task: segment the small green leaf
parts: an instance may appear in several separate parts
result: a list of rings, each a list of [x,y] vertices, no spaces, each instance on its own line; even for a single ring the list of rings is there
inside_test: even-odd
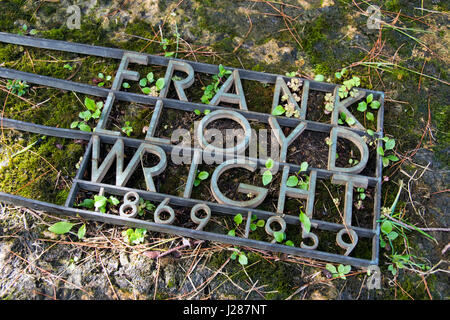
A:
[[[302,225],[303,230],[307,233],[309,233],[310,232],[311,224],[309,217],[303,212],[301,212],[299,216],[299,219]]]
[[[290,240],[289,240],[285,242],[285,245],[293,247],[295,246],[293,242]]]
[[[207,179],[209,177],[209,173],[205,171],[203,171],[198,174],[198,179],[203,180]]]
[[[153,72],[149,72],[146,77],[149,83],[152,83],[154,81],[154,77]]]
[[[274,164],[274,163],[273,159],[269,158],[268,158],[265,163],[265,167],[268,169],[269,169],[273,168]]]
[[[90,126],[83,122],[82,122],[80,123],[79,124],[79,129],[82,131],[87,132],[91,132],[91,130]]]
[[[387,157],[382,157],[382,162],[384,167],[387,167],[389,164],[389,158]]]
[[[242,223],[243,219],[243,218],[241,214],[238,214],[234,216],[234,219],[233,219],[236,224],[239,225]]]
[[[382,232],[388,235],[392,231],[393,227],[391,222],[389,221],[384,221],[381,226],[381,228]]]
[[[141,89],[144,94],[150,94],[151,90],[149,87],[145,87]]]
[[[109,202],[113,205],[118,205],[120,202],[116,197],[112,196],[110,196],[108,202]]]
[[[297,186],[298,182],[298,178],[297,177],[293,175],[294,176],[290,176],[287,180],[286,185],[289,187],[293,187]]]
[[[80,118],[86,121],[89,121],[91,118],[92,117],[92,113],[88,110],[82,112],[80,112],[79,115]]]
[[[394,162],[399,160],[399,158],[397,156],[393,155],[388,155],[387,157],[389,160]]]
[[[341,79],[342,75],[340,72],[336,72],[335,75],[335,76],[337,79]]]
[[[255,231],[257,229],[257,225],[252,223],[250,225],[250,229],[251,231]]]
[[[246,256],[244,255],[246,254],[241,253],[239,256],[239,263],[242,265],[246,265],[248,264],[248,260]]]
[[[272,174],[270,170],[266,170],[263,174],[263,179],[262,177],[263,184],[264,186],[269,184],[272,180]]]
[[[31,35],[35,35],[39,32],[35,29],[31,29],[29,33]]]
[[[233,229],[229,231],[228,234],[230,236],[235,236],[235,230]]]
[[[367,106],[366,102],[363,101],[359,103],[358,106],[357,110],[361,112],[362,112],[366,111],[367,107]]]
[[[369,135],[373,137],[375,133],[373,130],[369,129],[368,128],[367,132]]]
[[[394,148],[395,146],[395,140],[393,139],[389,139],[385,144],[385,150],[390,150]]]
[[[165,57],[170,57],[174,55],[176,53],[174,52],[166,52],[165,55]]]
[[[326,264],[326,269],[333,274],[337,274],[337,270],[335,266],[331,264]]]
[[[373,113],[369,112],[366,113],[366,118],[370,121],[374,121],[374,117]]]
[[[230,257],[233,261],[234,260],[237,258],[237,252],[233,252]]]
[[[346,120],[347,124],[351,126],[352,124],[353,126],[356,122],[356,121],[353,117],[348,117]]]
[[[207,109],[205,110],[204,111],[204,115],[208,115],[211,111],[212,110]]]
[[[281,232],[277,231],[273,233],[275,240],[280,243],[284,240],[285,235],[284,232]]]
[[[94,112],[96,110],[96,106],[95,101],[87,97],[85,97],[84,103],[87,109]]]
[[[378,109],[380,106],[381,105],[379,101],[375,100],[370,104],[370,107],[373,109]]]
[[[346,274],[348,274],[351,270],[351,266],[349,265],[345,265],[345,267],[344,265],[341,273]]]
[[[130,88],[130,84],[126,82],[125,82],[122,84],[123,88],[127,88],[126,89]]]
[[[48,230],[54,233],[59,234],[64,234],[70,231],[74,224],[64,221],[60,221],[62,222],[58,222],[49,227]]]
[[[80,207],[84,207],[90,209],[94,208],[94,200],[92,199],[84,199],[84,201],[77,205]]]
[[[103,79],[104,79],[104,74],[102,73],[98,73],[98,78]]]
[[[300,171],[298,172],[306,172],[308,168],[308,164],[305,160],[304,162],[302,162],[300,166]]]
[[[142,78],[139,82],[139,84],[141,87],[145,87],[147,84],[147,80],[146,78]]]
[[[107,198],[103,196],[94,195],[94,201],[95,201],[94,205],[96,208],[100,208],[105,207],[107,202]]]
[[[201,180],[197,179],[195,179],[194,182],[194,186],[197,187],[201,182]]]
[[[394,231],[390,232],[387,236],[389,240],[390,239],[392,241],[393,241],[398,237],[398,233]]]
[[[272,115],[278,116],[283,114],[284,112],[285,114],[285,108],[284,110],[283,106],[279,105],[272,111]]]
[[[377,152],[379,155],[384,156],[384,151],[382,147],[381,146],[377,148]]]
[[[201,111],[197,109],[196,110],[195,108],[194,113],[199,116],[201,115]]]
[[[156,82],[156,84],[155,84],[158,90],[162,90],[163,89],[165,85],[165,81],[164,78],[159,78]]]
[[[86,226],[84,223],[78,230],[78,231],[77,235],[79,239],[83,239],[85,235],[86,231]]]
[[[258,227],[264,227],[265,223],[265,221],[263,220],[258,220],[256,224]]]
[[[373,94],[369,94],[366,99],[367,103],[371,103],[373,100]]]
[[[73,129],[77,127],[79,123],[78,121],[75,121],[71,123],[70,128]]]

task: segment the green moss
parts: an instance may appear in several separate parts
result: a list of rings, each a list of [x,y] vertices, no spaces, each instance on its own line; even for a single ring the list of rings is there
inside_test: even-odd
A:
[[[44,138],[40,137],[40,142],[27,151],[18,154],[11,158],[8,165],[0,169],[0,191],[20,195],[25,197],[49,202],[59,204],[63,204],[70,188],[71,179],[75,174],[76,169],[75,166],[83,152],[83,147],[70,141],[66,141],[52,137]],[[13,146],[16,153],[22,150],[31,143],[36,141],[38,137],[26,137],[27,138],[22,140],[21,147],[10,142],[9,146]]]

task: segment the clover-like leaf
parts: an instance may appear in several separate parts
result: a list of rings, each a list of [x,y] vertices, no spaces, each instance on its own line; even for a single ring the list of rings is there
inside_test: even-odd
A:
[[[294,176],[290,176],[287,180],[286,185],[289,187],[293,187],[297,186],[298,182],[298,180],[297,176],[293,175]]]
[[[243,218],[242,214],[238,214],[234,216],[234,219],[233,219],[236,224],[239,225],[242,223],[243,219]]]
[[[198,179],[202,180],[206,180],[209,176],[209,173],[205,171],[201,171],[198,175]]]
[[[333,274],[337,274],[337,270],[335,266],[331,264],[326,264],[326,269]]]

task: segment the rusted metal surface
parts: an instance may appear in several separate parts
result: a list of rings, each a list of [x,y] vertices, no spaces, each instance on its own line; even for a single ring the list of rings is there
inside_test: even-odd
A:
[[[23,80],[32,83],[91,95],[107,99],[94,133],[60,128],[55,128],[3,118],[3,126],[35,133],[89,141],[80,167],[75,177],[65,205],[60,206],[0,192],[0,200],[12,204],[69,216],[79,216],[92,220],[190,237],[227,243],[363,267],[378,263],[379,218],[381,201],[382,164],[380,156],[376,155],[375,177],[359,175],[369,162],[369,150],[363,138],[366,134],[365,129],[357,120],[351,128],[338,125],[338,119],[340,112],[352,117],[347,107],[372,93],[381,105],[378,112],[376,137],[383,137],[383,92],[359,89],[356,96],[341,100],[338,95],[339,86],[297,78],[302,87],[302,99],[297,103],[285,82],[291,79],[283,76],[230,68],[231,74],[208,105],[189,101],[184,90],[193,85],[195,73],[218,74],[218,66],[156,56],[117,49],[0,33],[1,42],[117,59],[121,61],[111,89],[103,88],[4,68],[0,68],[0,77]],[[230,199],[220,190],[219,178],[225,171],[240,168],[254,172],[264,167],[267,157],[246,156],[245,151],[252,146],[253,138],[249,121],[256,121],[267,124],[281,149],[279,158],[273,164],[282,173],[277,206],[271,211],[257,209],[268,195],[268,188],[241,183],[236,191],[254,195],[250,200],[242,201]],[[305,130],[329,133],[331,142],[329,148],[327,169],[308,167],[309,182],[307,190],[286,186],[289,174],[294,174],[300,170],[300,166],[287,161],[288,146],[302,135]],[[165,108],[184,111],[211,110],[196,127],[197,145],[180,147],[172,144],[170,140],[156,136],[156,130],[160,122],[162,112]],[[145,140],[123,137],[120,132],[108,130],[108,120],[115,100],[140,103],[154,109]],[[247,105],[241,79],[275,84],[274,97],[271,109],[275,109],[281,96],[285,95],[299,113],[297,118],[279,117],[252,111],[252,106]],[[317,180],[331,179],[331,183],[345,185],[345,200],[343,217],[341,223],[334,223],[321,220],[314,216],[314,205]],[[158,192],[152,179],[165,171],[169,162],[169,155],[180,150],[190,155],[192,159],[182,197]],[[165,85],[158,97],[121,91],[122,80],[139,81],[140,74],[130,69],[130,63],[166,66]],[[191,197],[198,166],[206,153],[211,151],[217,156],[232,157],[217,165],[211,177],[211,189],[215,202],[199,200]],[[231,148],[220,148],[209,143],[204,135],[207,124],[220,119],[230,119],[242,126],[243,136],[241,141]],[[119,215],[107,214],[74,208],[74,201],[81,190],[124,197],[119,210]],[[374,207],[372,229],[352,226],[353,189],[358,187],[367,188],[374,187]],[[250,239],[250,220],[253,215],[266,221],[265,230],[272,239],[276,230],[283,232],[290,226],[294,226],[304,240],[297,248],[277,243],[274,239],[267,242]],[[310,90],[333,93],[335,103],[330,123],[322,123],[306,120],[308,100]],[[206,229],[213,215],[227,215],[231,217],[239,213],[246,220],[244,237],[234,237]],[[361,158],[358,164],[348,169],[335,166],[337,138],[350,140],[359,150]],[[301,228],[298,216],[289,215],[284,212],[286,197],[306,200],[305,212],[311,222],[311,231],[307,232]],[[320,248],[320,238],[316,230],[336,232],[336,245],[346,251],[342,254],[327,252]],[[149,200],[159,203],[154,214],[154,223],[137,216],[139,199]],[[361,238],[372,239],[372,254],[370,259],[364,259],[351,255]],[[174,207],[188,208],[191,221],[196,225],[193,229],[176,225]],[[127,182],[140,165],[143,172],[147,190],[126,188]],[[147,152],[159,157],[159,162],[151,167],[145,167],[142,158]],[[115,161],[115,184],[107,184],[102,181]],[[124,162],[124,147],[137,149],[125,168]],[[172,82],[178,99],[166,98]],[[187,75],[181,79],[173,79],[174,71],[183,71]],[[113,146],[102,160],[101,151],[106,144]],[[294,128],[286,137],[281,127]],[[235,108],[219,106],[222,102],[233,104]],[[343,241],[344,234],[351,242]],[[199,218],[201,211],[207,216]],[[382,141],[378,140],[378,146],[382,146]]]

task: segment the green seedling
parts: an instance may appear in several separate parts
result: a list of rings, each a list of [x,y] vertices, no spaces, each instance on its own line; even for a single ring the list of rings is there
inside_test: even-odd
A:
[[[144,242],[147,231],[148,230],[144,229],[137,228],[134,230],[130,228],[125,231],[121,232],[125,242],[131,245],[136,245]]]
[[[334,265],[330,264],[326,264],[326,269],[330,272],[331,272],[333,278],[340,278],[345,280],[346,279],[346,275],[351,271],[351,266],[349,265],[345,265],[340,264],[336,270],[336,267]]]
[[[88,209],[92,209],[94,208],[99,210],[100,212],[105,213],[107,204],[113,205],[114,206],[119,204],[120,202],[116,197],[112,196],[108,198],[104,196],[99,195],[95,195],[93,199],[84,199],[81,203],[76,206],[81,207],[83,207]]]
[[[201,181],[205,180],[209,177],[209,173],[206,171],[198,171],[198,173],[196,179],[194,181],[194,186],[197,187],[201,182]]]
[[[264,170],[262,178],[263,184],[264,186],[269,184],[272,180],[273,178],[272,171],[271,173],[270,169],[272,169],[274,165],[274,161],[270,158],[268,158],[265,163],[265,167],[269,170]]]
[[[98,78],[102,80],[102,81],[97,84],[97,86],[102,87],[106,85],[104,84],[110,84],[112,80],[112,76],[108,75],[105,76],[103,73],[98,73]]]
[[[15,80],[8,80],[7,83],[6,88],[12,92],[10,93],[16,94],[20,97],[27,93],[29,86],[26,81],[22,81],[18,79],[13,79]]]
[[[307,190],[309,189],[309,176],[305,176],[303,179],[302,177],[298,178],[298,177],[302,172],[306,172],[308,168],[308,163],[306,162],[302,162],[301,165],[299,172],[295,175],[289,176],[287,180],[286,185],[289,187],[297,187],[297,185],[300,189]]]
[[[264,227],[265,225],[265,221],[261,219],[259,220],[258,220],[256,215],[253,215],[251,216],[250,231],[257,231],[255,230],[259,227]]]
[[[84,103],[85,106],[87,110],[79,113],[79,118],[83,119],[81,120],[83,121],[75,121],[71,123],[70,128],[75,129],[73,128],[78,128],[82,131],[91,132],[92,130],[88,123],[91,119],[96,119],[100,118],[101,113],[103,106],[103,102],[101,101],[97,102],[97,103],[93,100],[89,98],[86,97]]]
[[[152,212],[156,209],[156,206],[149,201],[150,200],[145,200],[141,198],[139,199],[138,212],[139,216],[144,216],[146,211],[146,210]]]
[[[236,214],[233,219],[236,225],[236,227],[235,228],[230,230],[228,233],[229,236],[235,236],[236,234],[236,228],[243,222],[243,218],[242,214]]]
[[[71,232],[72,229],[75,224],[65,221],[61,221],[54,224],[48,228],[49,231],[58,234],[63,235],[61,234],[71,233],[77,235],[77,236],[80,240],[84,238],[86,231],[86,225],[84,224],[79,228],[77,234]]]
[[[236,247],[235,247],[233,252],[230,257],[232,260],[236,260],[237,257],[239,262],[243,266],[248,264],[248,259],[246,255]]]
[[[281,244],[286,240],[286,233],[279,231],[275,231],[273,234],[274,237],[276,241],[277,242]],[[293,242],[294,241],[288,240],[283,244],[285,245],[294,247],[295,246]]]
[[[124,126],[121,128],[122,132],[124,132],[128,137],[133,132],[133,128],[130,126],[130,122],[128,121],[126,121]]]
[[[194,112],[197,116],[203,115],[202,114],[202,113],[199,109],[195,109]],[[204,110],[203,114],[206,115],[210,113],[211,111],[209,109],[205,109],[207,110]]]
[[[202,103],[207,104],[209,104],[214,95],[219,91],[219,85],[226,79],[225,77],[230,75],[233,72],[230,70],[226,70],[220,63],[219,68],[219,73],[213,76],[213,83],[212,83],[207,86],[202,88],[203,92],[203,94],[201,98]]]
[[[342,112],[339,114],[340,116],[338,120],[338,124],[344,125],[342,124],[346,123],[350,126],[354,125],[356,122],[355,118],[351,116],[347,117],[347,115],[343,112]]]
[[[366,101],[361,101],[358,105],[357,110],[365,113],[366,119],[370,121],[374,121],[374,115],[371,111],[367,111],[369,105],[370,107],[370,108],[375,110],[379,109],[380,105],[381,105],[379,101],[375,100],[373,100],[373,94],[369,94],[366,99]]]
[[[377,149],[377,153],[382,156],[382,162],[384,167],[387,167],[391,161],[394,162],[398,161],[399,159],[398,157],[392,154],[388,155],[387,154],[388,150],[393,150],[396,144],[395,139],[391,139],[387,137],[382,137],[384,138],[379,138],[379,140],[383,140],[385,143],[385,147],[379,146]]]
[[[340,86],[338,92],[339,97],[342,99],[346,98],[350,95],[351,97],[355,97],[358,92],[354,87],[356,87],[360,85],[360,78],[353,75],[352,79],[346,80],[343,82],[343,86]]]

